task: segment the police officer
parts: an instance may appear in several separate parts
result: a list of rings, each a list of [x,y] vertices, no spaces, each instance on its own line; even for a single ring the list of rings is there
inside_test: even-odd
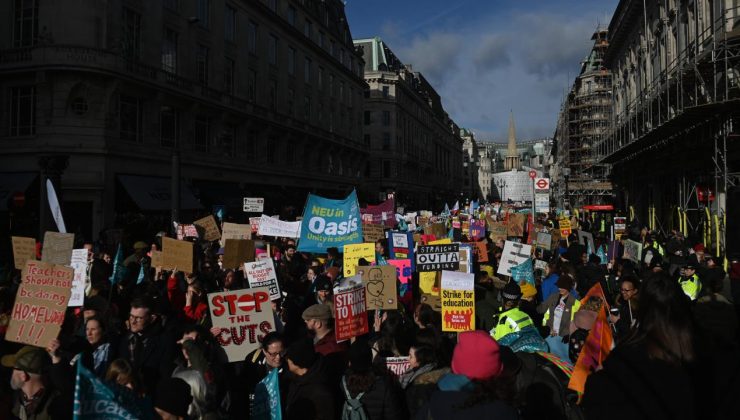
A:
[[[518,307],[522,294],[520,286],[514,281],[510,280],[505,286],[502,292],[502,297],[503,305],[502,312],[494,316],[494,327],[490,332],[494,339],[499,340],[508,334],[520,331],[526,327],[535,326],[530,317]]]
[[[691,263],[686,263],[683,267],[678,281],[684,293],[694,302],[697,298],[701,290],[701,282],[698,275],[696,273],[696,266]]]

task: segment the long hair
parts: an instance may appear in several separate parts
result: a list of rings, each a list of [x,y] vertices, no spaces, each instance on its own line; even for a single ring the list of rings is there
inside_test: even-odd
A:
[[[645,344],[650,359],[658,359],[673,365],[677,365],[694,360],[692,317],[690,302],[676,281],[671,279],[663,272],[652,274],[643,285],[640,292],[640,301],[638,318],[640,323],[625,340],[624,345]]]

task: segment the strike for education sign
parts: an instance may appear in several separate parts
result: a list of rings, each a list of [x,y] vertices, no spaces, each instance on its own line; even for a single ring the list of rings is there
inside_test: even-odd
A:
[[[268,333],[275,330],[273,312],[271,307],[269,289],[264,287],[261,288],[249,289],[226,292],[212,293],[208,295],[209,305],[213,326],[221,329],[220,333],[216,335],[216,339],[224,349],[230,362],[243,361],[249,353],[260,346],[260,340]]]
[[[336,340],[341,341],[345,340],[368,333],[369,327],[367,312],[365,292],[365,286],[361,283],[342,288],[335,289],[334,298],[334,311]]]
[[[325,253],[327,248],[334,247],[340,248],[348,244],[363,243],[363,234],[358,201],[356,191],[354,191],[343,200],[333,200],[310,194],[304,210],[298,247],[297,251],[304,252]]]
[[[281,295],[273,262],[268,258],[257,261],[244,263],[245,274],[246,273],[250,288],[254,289],[261,287],[266,287],[269,289],[271,301],[272,300],[280,299]]]
[[[459,244],[444,244],[442,245],[435,245],[419,246],[417,250],[416,259],[416,270],[420,272],[447,270],[455,271],[459,269]]]
[[[475,329],[475,309],[474,278],[473,274],[450,271],[442,271],[441,287],[442,291],[441,295],[442,317],[442,330],[446,332],[459,332],[473,330]]]

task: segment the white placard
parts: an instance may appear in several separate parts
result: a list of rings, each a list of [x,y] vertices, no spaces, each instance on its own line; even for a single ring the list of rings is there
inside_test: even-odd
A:
[[[282,221],[278,219],[264,215],[262,215],[258,225],[258,234],[264,236],[284,237],[291,238],[299,238],[301,229],[301,221],[291,222]]]
[[[457,271],[451,271],[443,270],[441,276],[441,288],[449,290],[465,290],[470,291],[474,290],[474,275],[470,273],[465,273]]]
[[[502,255],[497,273],[503,275],[511,276],[511,268],[524,262],[531,257],[532,245],[518,243],[510,241],[506,241],[503,250]]]
[[[74,269],[74,275],[72,283],[72,289],[68,306],[73,307],[82,306],[84,303],[85,291],[88,263],[88,250],[83,248],[84,249],[73,249],[71,260],[70,267]]]
[[[250,287],[251,288],[267,287],[269,290],[271,300],[275,300],[281,297],[275,269],[272,260],[268,258],[266,259],[261,259],[258,261],[244,263],[244,267]]]
[[[264,210],[264,198],[260,198],[244,197],[243,202],[243,212],[249,212],[262,213]]]
[[[408,237],[406,233],[397,233],[393,232],[391,234],[393,247],[396,248],[409,248],[408,239]]]

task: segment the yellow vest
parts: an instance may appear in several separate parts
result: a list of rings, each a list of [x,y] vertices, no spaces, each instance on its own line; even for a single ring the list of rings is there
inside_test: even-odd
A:
[[[534,325],[530,317],[524,312],[517,307],[515,307],[498,315],[498,320],[495,327],[490,332],[490,333],[494,339],[499,340],[503,337],[511,333],[517,332],[526,327]]]
[[[693,301],[697,300],[698,295],[701,290],[701,283],[697,274],[696,273],[687,279],[682,278],[684,277],[679,278],[679,283],[684,293]]]

